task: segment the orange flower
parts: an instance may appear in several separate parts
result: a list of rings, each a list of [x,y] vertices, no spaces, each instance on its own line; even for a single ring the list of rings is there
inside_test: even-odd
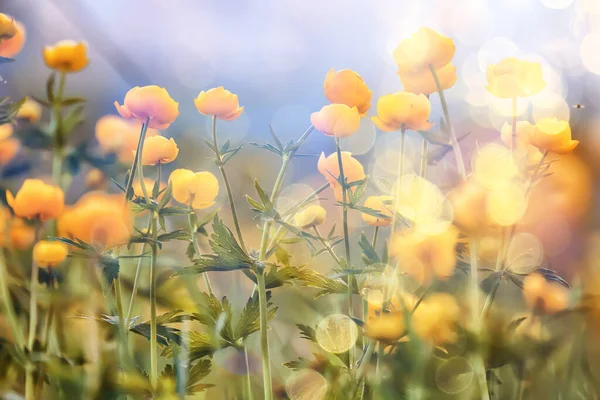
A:
[[[10,191],[6,192],[7,202],[17,216],[22,218],[33,219],[39,219],[42,221],[59,217],[62,213],[64,209],[64,193],[60,188],[47,184],[38,179],[26,179],[21,188],[14,197]]]
[[[534,125],[527,121],[518,121],[516,125],[516,138],[517,146],[523,148],[530,144],[530,138],[532,134],[534,129]],[[508,146],[512,146],[512,124],[504,123],[501,129],[501,138],[504,143]]]
[[[138,121],[129,121],[114,115],[107,115],[98,119],[95,126],[95,135],[98,142],[103,151],[109,153],[117,153],[118,159],[123,163],[127,164],[132,162],[134,156],[133,152],[136,150],[141,131],[142,124]],[[160,134],[156,129],[148,128],[146,132],[146,138],[149,138]]]
[[[178,103],[171,98],[166,89],[153,85],[141,87],[135,87],[129,90],[126,95],[124,100],[124,104],[120,105],[115,101],[115,106],[122,117],[128,119],[136,119],[143,123],[149,118],[149,128],[162,129],[167,129],[179,115],[178,107]]]
[[[416,334],[433,345],[439,346],[450,343],[455,342],[457,338],[456,326],[461,316],[461,310],[455,298],[449,294],[445,293],[436,293],[427,296],[415,311],[412,317],[412,326]]]
[[[9,39],[15,36],[17,31],[16,30],[15,22],[14,18],[10,17],[6,14],[0,13],[0,40]]]
[[[89,61],[87,54],[87,45],[83,42],[78,42],[71,40],[63,40],[56,43],[52,46],[46,46],[43,50],[43,56],[46,66],[51,69],[64,73],[68,73],[77,72],[83,69],[88,65]]]
[[[534,310],[546,313],[555,313],[563,310],[568,307],[569,299],[568,289],[560,284],[555,282],[549,282],[545,277],[538,273],[534,273],[526,277],[523,283],[523,295],[528,306]]]
[[[429,95],[438,91],[435,80],[431,71],[427,69],[417,72],[405,72],[400,74],[400,80],[404,86],[404,90],[411,93]],[[450,63],[436,70],[436,74],[440,82],[441,89],[445,90],[450,88],[457,82],[456,67]]]
[[[9,39],[4,39],[0,41],[0,56],[3,57],[11,58],[17,55],[22,49],[25,43],[26,37],[26,31],[24,25],[15,20],[16,34]]]
[[[66,244],[58,241],[52,241],[42,240],[35,245],[33,251],[33,261],[39,266],[43,268],[54,267],[58,265],[64,261],[68,254],[68,248]]]
[[[4,124],[0,125],[0,141],[3,141],[13,135],[14,129],[13,125],[9,123]]]
[[[428,70],[431,64],[436,70],[449,64],[454,56],[455,48],[453,40],[438,33],[428,28],[422,27],[409,38],[402,41],[396,49],[393,54],[398,67],[398,73],[412,72],[413,73]]]
[[[14,138],[11,138],[0,141],[0,166],[3,166],[9,163],[13,160],[20,150],[21,146],[20,141]]]
[[[179,150],[173,138],[167,139],[161,136],[155,136],[145,140],[141,158],[143,165],[155,165],[159,163],[164,164],[169,163],[175,160],[178,154]]]
[[[446,231],[431,234],[418,232],[414,229],[405,229],[394,236],[391,241],[389,253],[399,261],[400,267],[421,284],[425,284],[430,281],[434,275],[443,280],[453,274],[457,260],[456,246],[458,238],[458,229],[453,226],[449,226]]]
[[[323,224],[325,220],[326,216],[326,210],[319,205],[311,205],[305,209],[297,213],[296,213],[294,221],[296,226],[303,229],[306,229]]]
[[[18,218],[14,218],[10,225],[9,232],[10,240],[13,247],[19,250],[26,250],[30,248],[33,244],[35,240],[35,228],[32,226],[27,224],[24,220]]]
[[[215,116],[220,119],[230,121],[237,119],[243,111],[244,107],[240,107],[239,104],[238,96],[224,89],[223,85],[206,91],[201,91],[198,96],[194,99],[194,103],[197,109],[201,114]]]
[[[487,204],[488,191],[473,178],[469,178],[450,192],[449,199],[453,207],[454,222],[463,232],[471,233],[480,231],[486,227],[488,223],[486,203]]]
[[[392,221],[391,218],[393,214],[392,207],[392,203],[393,197],[384,195],[385,196],[371,196],[367,198],[364,204],[364,207],[367,207],[387,216],[386,218],[379,218],[362,212],[362,217],[364,221],[368,224],[372,226],[390,226]],[[387,201],[391,204],[386,204]]]
[[[540,151],[548,151],[563,154],[569,153],[577,146],[579,142],[571,139],[571,131],[569,123],[566,121],[560,121],[555,118],[546,118],[537,122],[531,134],[530,139],[531,144],[540,149]]]
[[[212,173],[204,171],[195,173],[186,169],[176,169],[170,175],[169,180],[172,185],[172,190],[173,196],[177,201],[189,205],[192,201],[192,207],[196,209],[204,209],[213,205],[218,194],[219,190],[219,183],[217,179]]]
[[[42,108],[40,104],[35,101],[31,99],[27,98],[23,105],[19,109],[16,115],[16,118],[25,120],[31,123],[36,123],[41,119],[42,113]]]
[[[347,69],[341,70],[337,72],[332,68],[327,75],[324,84],[325,95],[331,103],[344,104],[351,108],[356,107],[361,116],[364,116],[370,107],[370,101],[372,96],[372,92],[365,83],[362,77],[354,71]]]
[[[376,126],[383,131],[389,132],[398,130],[403,128],[415,130],[427,130],[433,125],[428,122],[430,111],[430,103],[426,96],[407,92],[396,92],[398,93],[381,96],[377,105],[378,116],[371,117]]]
[[[98,189],[104,186],[107,182],[106,176],[104,174],[101,170],[97,168],[92,168],[86,175],[85,180],[85,184],[87,188],[94,189]]]
[[[318,130],[328,136],[339,137],[346,137],[355,133],[358,129],[360,125],[360,116],[357,108],[355,107],[351,108],[344,104],[331,104],[323,107],[319,112],[315,112],[311,114],[311,124]]]
[[[334,153],[327,157],[324,156],[322,152],[318,162],[318,170],[325,178],[327,180],[334,191],[335,197],[337,201],[342,201],[343,199],[342,187],[338,181],[340,173],[339,163],[338,162],[337,153]],[[363,166],[361,165],[359,161],[352,157],[350,152],[341,152],[342,163],[345,181],[350,184],[350,183],[362,180],[366,177]],[[351,190],[356,190],[354,186]]]
[[[511,57],[509,57],[494,65],[490,65],[487,70],[487,78],[488,84],[486,88],[489,92],[496,96],[501,98],[528,97],[536,94],[546,87],[546,83],[543,79],[541,65],[538,63],[521,60]]]

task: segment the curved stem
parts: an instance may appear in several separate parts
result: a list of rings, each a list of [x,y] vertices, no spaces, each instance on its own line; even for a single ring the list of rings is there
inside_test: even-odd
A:
[[[234,199],[233,194],[230,183],[225,170],[223,161],[218,143],[216,129],[216,117],[217,116],[213,115],[212,120],[212,136],[213,140],[214,150],[216,157],[217,164],[226,187],[228,198],[236,232],[242,249],[246,250],[246,247],[243,238],[239,222]]]
[[[151,313],[150,322],[151,326],[150,341],[150,356],[151,360],[150,377],[151,384],[153,388],[157,388],[158,378],[158,365],[157,332],[156,309],[156,264],[158,248],[156,243],[157,239],[157,232],[158,228],[157,223],[157,217],[155,212],[152,213],[152,236],[153,240],[152,249],[150,271],[150,315]]]
[[[348,225],[348,208],[346,204],[347,202],[347,183],[344,174],[342,156],[341,152],[340,139],[336,137],[336,149],[339,168],[339,180],[341,181],[342,193],[342,201],[344,204],[342,208],[343,228],[345,251],[346,261],[348,269],[353,269],[351,261]],[[348,313],[351,317],[353,315],[352,294],[353,296],[352,285],[352,277],[348,275]]]
[[[141,128],[140,136],[138,142],[135,153],[130,170],[130,174],[128,179],[126,183],[125,192],[125,200],[123,206],[123,212],[125,213],[127,209],[127,204],[128,202],[127,195],[132,188],[133,183],[135,176],[136,170],[140,162],[147,130],[149,123],[149,117],[147,117]],[[143,183],[143,179],[141,182]]]
[[[462,152],[459,145],[456,135],[451,122],[447,104],[445,96],[435,69],[433,65],[430,65],[429,67],[434,79],[439,96],[444,116],[450,135],[451,144],[456,160],[458,170],[463,180],[466,179],[466,172],[463,159]]]
[[[194,225],[194,220],[195,212],[192,205],[193,203],[193,194],[192,196],[189,205],[190,214],[188,216],[188,224],[190,236],[190,240],[193,246],[195,254],[199,257],[201,256],[201,250],[195,235],[196,235],[196,228]],[[211,296],[213,293],[212,286],[207,272],[203,272],[202,275],[206,288]]]
[[[139,283],[139,278],[144,255],[147,244],[143,243],[139,256],[135,274],[132,291],[127,313],[126,322],[127,326],[130,323],[132,316],[134,302],[137,295],[137,291]],[[152,215],[149,216],[146,229],[147,233],[151,228],[152,220]]]

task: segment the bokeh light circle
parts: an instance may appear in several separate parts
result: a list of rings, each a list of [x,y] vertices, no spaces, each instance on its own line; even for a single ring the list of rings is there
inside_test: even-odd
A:
[[[381,306],[386,301],[390,301],[392,297],[397,291],[399,282],[398,276],[395,272],[395,268],[385,264],[375,264],[370,266],[370,268],[377,269],[381,268],[384,272],[380,273],[375,273],[368,275],[362,284],[361,295],[370,305],[377,307]]]
[[[590,33],[584,37],[581,43],[580,50],[580,54],[582,62],[585,68],[591,72],[595,74],[600,74],[600,51],[597,50],[600,48],[600,33]]]
[[[544,258],[544,250],[543,245],[539,239],[533,234],[526,232],[519,232],[513,236],[507,250],[506,261],[506,265],[512,272],[525,274],[534,271],[542,262]]]
[[[285,386],[287,394],[290,400],[321,400],[325,399],[328,389],[328,381],[319,373],[311,369],[303,369],[293,373],[288,379]]]
[[[376,129],[374,124],[370,118],[364,117],[366,118],[361,118],[359,129],[352,135],[341,139],[341,147],[343,151],[348,151],[355,155],[360,155],[369,152],[374,146],[376,139]]]
[[[280,193],[276,203],[276,209],[281,212],[285,212],[289,209],[305,199],[309,196],[314,193],[315,189],[308,185],[304,184],[293,184],[284,188]],[[320,203],[317,196],[309,203],[312,205],[319,205]]]
[[[483,185],[489,188],[493,188],[500,185],[516,176],[518,172],[518,167],[509,149],[497,143],[488,143],[477,151],[472,162],[473,168],[473,173],[476,179]]]
[[[316,331],[316,338],[319,345],[326,351],[337,354],[347,351],[355,345],[358,335],[358,329],[354,321],[351,320],[348,316],[341,314],[334,314],[326,317],[318,324]]]
[[[527,195],[525,187],[521,184],[511,181],[507,181],[502,184],[496,186],[492,189],[487,197],[487,214],[491,221],[501,226],[508,226],[516,224],[523,216],[527,207]]]
[[[462,392],[469,388],[473,381],[474,377],[473,369],[467,359],[463,357],[453,357],[444,361],[437,369],[435,375],[435,379],[438,389],[447,394],[457,394]]]

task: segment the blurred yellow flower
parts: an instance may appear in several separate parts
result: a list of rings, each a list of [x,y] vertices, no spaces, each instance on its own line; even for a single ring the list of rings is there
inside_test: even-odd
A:
[[[9,123],[4,124],[0,125],[0,141],[3,141],[13,135],[14,129],[13,125]]]
[[[362,217],[364,221],[368,224],[372,226],[378,226],[382,227],[391,225],[393,212],[392,210],[393,208],[393,196],[382,195],[384,196],[370,196],[365,200],[364,207],[372,209],[386,216],[385,218],[381,218],[371,215],[362,212]]]
[[[33,226],[29,225],[23,220],[19,218],[14,218],[11,223],[9,229],[9,234],[11,243],[13,247],[21,251],[29,249],[33,244],[35,240],[35,229]]]
[[[142,124],[138,121],[129,121],[115,115],[106,115],[98,119],[95,126],[95,136],[102,150],[107,153],[116,153],[120,162],[127,164],[131,163],[134,156],[133,152],[136,150],[140,134]],[[146,132],[146,139],[160,134],[158,130],[149,127]]]
[[[364,116],[370,107],[372,93],[360,75],[354,71],[347,69],[341,70],[337,72],[332,68],[327,75],[324,84],[324,91],[327,98],[331,103],[344,104],[351,108],[356,107],[361,116]]]
[[[398,66],[398,71],[400,74],[408,72],[413,73],[429,69],[431,64],[437,70],[449,64],[454,56],[455,50],[455,46],[453,40],[440,34],[429,28],[422,27],[410,37],[402,41],[393,53],[394,58]]]
[[[417,302],[417,298],[410,294],[404,293],[401,297],[404,302],[403,306],[397,296],[394,296],[389,307],[393,311],[381,313],[381,304],[378,304],[377,313],[370,312],[364,328],[364,334],[369,338],[389,344],[395,343],[403,337],[407,333],[406,328],[404,310],[405,308],[409,313]]]
[[[169,163],[175,160],[179,152],[179,150],[173,138],[167,139],[161,136],[154,136],[145,140],[141,158],[142,165],[155,165],[159,163],[164,164]]]
[[[317,130],[328,136],[339,137],[345,137],[350,136],[356,132],[360,125],[360,116],[357,108],[355,107],[351,108],[344,104],[331,104],[323,107],[319,112],[315,112],[311,114],[311,123]]]
[[[56,43],[52,46],[45,46],[43,50],[43,56],[45,64],[49,68],[60,72],[67,73],[77,72],[83,69],[88,65],[89,61],[87,54],[87,46],[85,42],[78,42],[71,40],[63,40]]]
[[[15,21],[16,32],[15,35],[8,39],[4,39],[0,41],[0,56],[3,57],[11,58],[17,55],[21,51],[24,46],[26,38],[26,31],[24,25],[17,21]]]
[[[487,208],[486,208],[488,192],[486,188],[479,184],[475,179],[471,177],[452,190],[449,195],[449,199],[453,207],[454,224],[466,233],[471,234],[475,232],[479,232],[485,229],[487,225]]]
[[[16,35],[17,30],[16,29],[15,22],[14,18],[0,12],[0,40],[9,39]]]
[[[4,166],[12,161],[21,149],[21,144],[18,139],[13,138],[9,138],[4,140],[0,141],[0,166]]]
[[[123,106],[115,101],[114,104],[117,110],[122,117],[128,119],[136,119],[143,123],[149,118],[149,128],[153,128],[162,130],[167,129],[179,115],[178,107],[178,103],[172,99],[166,89],[155,85],[150,85],[141,87],[137,86],[129,90],[125,96]]]
[[[215,116],[220,119],[230,121],[237,119],[243,111],[244,107],[240,107],[239,104],[238,96],[225,89],[222,86],[205,91],[201,91],[198,96],[194,99],[194,103],[197,109],[201,114],[206,115]]]
[[[41,240],[34,246],[33,253],[33,261],[39,266],[43,268],[54,267],[58,265],[64,261],[68,254],[68,248],[66,244],[58,241],[53,241]]]
[[[195,209],[204,209],[210,207],[215,204],[215,200],[219,192],[219,183],[217,179],[212,173],[205,171],[194,173],[193,171],[185,169],[176,169],[171,174],[169,178],[172,188],[173,198],[179,202],[189,205],[191,201],[191,206]]]
[[[530,139],[531,144],[540,149],[540,151],[548,151],[563,154],[569,153],[577,146],[579,142],[571,139],[571,129],[568,121],[562,121],[555,118],[545,118],[537,122],[531,134]]]
[[[405,72],[400,74],[400,79],[404,87],[405,91],[417,94],[429,95],[438,91],[436,83],[432,73],[429,69],[416,72]],[[458,78],[456,72],[456,67],[450,63],[436,70],[436,74],[439,80],[442,91],[451,88],[456,82]]]
[[[517,146],[523,148],[530,144],[530,138],[534,129],[534,125],[527,121],[518,121],[516,125],[516,138]],[[512,124],[504,123],[501,129],[501,138],[505,145],[510,147],[512,144]]]
[[[408,92],[397,92],[397,93],[385,95],[379,98],[377,105],[378,116],[371,117],[376,126],[383,131],[389,132],[399,130],[403,128],[415,130],[427,130],[433,125],[428,122],[430,114],[430,103],[427,97],[423,94],[418,95]]]
[[[42,221],[59,217],[62,213],[64,209],[64,194],[61,189],[53,185],[49,185],[38,179],[26,179],[20,189],[15,196],[9,191],[6,192],[7,202],[17,216],[22,218],[31,219],[38,219]]]
[[[497,64],[489,65],[487,71],[487,80],[488,84],[485,88],[492,94],[501,98],[528,97],[538,93],[547,86],[543,78],[541,65],[539,63],[526,61],[510,57],[504,59]]]
[[[97,168],[92,168],[94,169],[89,170],[85,178],[85,184],[87,188],[92,189],[99,189],[103,187],[107,182],[107,178],[101,170]]]
[[[324,153],[321,153],[318,163],[318,170],[325,178],[327,180],[334,191],[335,197],[337,201],[343,201],[343,194],[342,187],[338,181],[340,173],[337,152],[325,157]],[[350,152],[341,152],[342,163],[343,167],[344,177],[347,183],[350,183],[362,180],[366,177],[363,166],[361,165],[359,161],[352,157]],[[356,190],[356,185],[351,190]]]
[[[306,229],[323,224],[326,218],[326,210],[319,205],[310,205],[305,209],[295,214],[295,225],[300,228]]]
[[[534,273],[527,276],[523,282],[523,295],[528,306],[535,311],[547,313],[555,313],[563,310],[567,308],[569,303],[569,294],[567,288],[558,283],[548,281],[545,277],[538,273]]]
[[[439,233],[422,233],[417,231],[413,228],[407,228],[397,233],[392,237],[389,250],[390,255],[396,258],[400,265],[400,268],[411,276],[419,283],[425,284],[431,281],[434,276],[444,279],[450,276],[454,271],[457,260],[456,246],[459,232],[457,228],[451,225],[446,230]]]
[[[412,327],[416,334],[433,345],[439,346],[450,343],[455,342],[457,338],[457,324],[461,315],[461,309],[455,298],[451,295],[446,293],[435,293],[425,297],[422,303],[416,309],[412,317]]]
[[[502,244],[502,239],[497,235],[492,236],[485,236],[481,238],[478,242],[477,247],[477,254],[480,259],[487,263],[495,263],[501,250]]]
[[[41,105],[34,100],[27,98],[23,105],[19,109],[15,118],[25,120],[31,123],[36,123],[41,119],[42,113],[42,109]]]

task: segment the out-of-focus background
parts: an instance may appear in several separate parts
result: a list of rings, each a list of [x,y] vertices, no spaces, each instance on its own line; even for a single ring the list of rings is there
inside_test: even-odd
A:
[[[586,243],[600,223],[597,200],[600,156],[600,0],[244,0],[77,0],[4,0],[0,10],[22,21],[27,29],[27,44],[14,63],[1,65],[0,95],[18,98],[27,95],[43,96],[49,71],[43,64],[41,47],[63,39],[86,40],[92,63],[83,71],[68,77],[67,93],[87,98],[87,120],[77,135],[93,137],[95,120],[103,115],[116,113],[112,102],[121,100],[132,86],[154,84],[166,87],[172,97],[180,103],[180,116],[164,135],[176,138],[181,156],[169,168],[183,167],[216,171],[203,139],[209,135],[209,119],[196,111],[192,101],[199,91],[222,85],[238,95],[245,112],[234,122],[219,122],[219,136],[237,143],[269,140],[268,125],[283,139],[297,138],[310,124],[310,114],[326,104],[322,85],[328,70],[350,68],[360,73],[373,92],[371,115],[375,115],[377,97],[403,89],[391,54],[397,44],[420,26],[431,27],[455,40],[458,83],[447,92],[450,109],[458,135],[470,133],[462,143],[466,156],[484,142],[499,141],[499,128],[512,117],[510,101],[497,100],[485,91],[487,66],[511,55],[541,62],[547,86],[540,94],[518,103],[519,118],[533,120],[551,116],[571,120],[574,138],[582,141],[572,156],[567,156],[533,204],[532,218],[538,218],[529,230],[541,240],[546,261],[563,275],[572,278],[586,249]],[[369,118],[363,118],[359,132],[343,142],[344,149],[351,151],[365,166],[368,175],[393,177],[396,168],[398,135],[377,132]],[[229,166],[237,200],[245,210],[243,194],[253,193],[252,180],[259,177],[264,187],[270,187],[278,170],[276,156],[247,145]],[[297,160],[287,181],[297,184],[284,190],[282,202],[300,199],[326,181],[316,170],[317,154],[334,152],[333,140],[315,131],[302,151],[315,156]],[[449,156],[429,170],[427,178],[442,186],[451,179],[454,166],[453,157]],[[410,133],[408,147],[408,169],[418,168],[420,138]],[[433,95],[431,121],[439,127],[440,111],[438,96]],[[315,267],[327,273],[332,264],[321,256],[310,262]],[[331,193],[325,191],[323,203],[334,216],[340,210],[334,206]],[[350,219],[355,235],[366,229],[358,214]],[[243,223],[249,233],[255,224],[249,210],[243,212]],[[256,231],[247,234],[248,245],[256,248],[260,239]],[[73,202],[84,187],[74,183],[68,195]],[[37,166],[40,175],[46,170],[42,159]],[[373,183],[368,191],[375,194],[379,188]],[[222,192],[221,205],[227,204]]]

